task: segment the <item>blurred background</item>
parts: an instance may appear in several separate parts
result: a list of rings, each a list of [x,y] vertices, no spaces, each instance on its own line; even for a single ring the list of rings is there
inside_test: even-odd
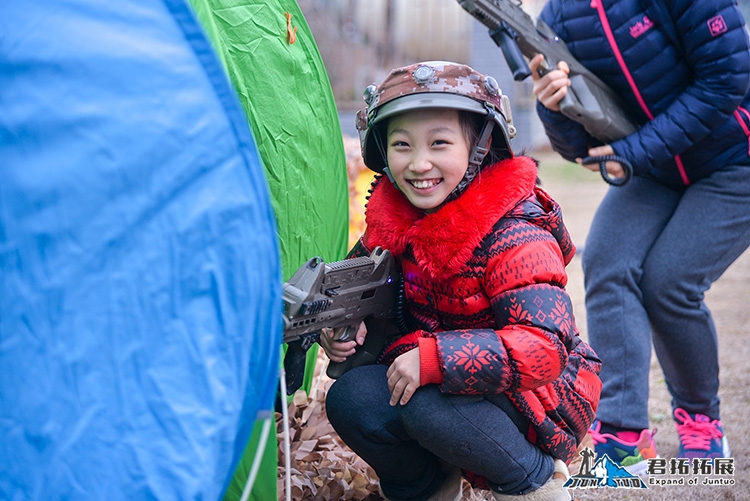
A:
[[[512,144],[515,150],[537,151],[549,149],[549,145],[535,112],[530,78],[523,82],[515,82],[499,49],[487,34],[487,29],[463,9],[456,0],[298,0],[316,41],[330,79],[339,112],[343,134],[355,137],[354,116],[357,109],[363,107],[362,92],[369,83],[381,81],[390,69],[423,60],[448,60],[465,63],[481,72],[496,77],[504,94],[511,98],[514,123],[519,131]],[[522,5],[524,11],[536,18],[545,0],[523,0]],[[750,0],[738,0],[747,20],[750,15]]]
[[[511,98],[513,117],[518,133],[513,142],[514,149],[539,149],[548,144],[534,110],[530,81],[515,82],[499,49],[488,35],[486,28],[462,8],[456,0],[298,0],[299,5],[314,35],[331,83],[339,112],[343,134],[355,137],[354,114],[363,107],[362,92],[370,83],[382,81],[390,69],[419,61],[432,60],[446,60],[464,63],[483,73],[491,75],[497,79],[504,94]],[[522,8],[534,17],[545,3],[541,0],[525,0]]]

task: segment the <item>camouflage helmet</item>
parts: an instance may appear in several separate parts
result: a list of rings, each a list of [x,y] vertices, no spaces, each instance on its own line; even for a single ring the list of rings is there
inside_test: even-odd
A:
[[[516,131],[512,121],[509,99],[503,95],[496,80],[490,76],[484,75],[463,64],[441,61],[428,61],[393,69],[380,85],[372,84],[365,89],[364,97],[367,107],[357,112],[356,125],[359,133],[364,163],[375,172],[383,172],[386,166],[384,137],[379,137],[378,125],[387,118],[404,112],[425,108],[441,108],[463,110],[485,116],[494,124],[493,141],[501,141],[512,155],[510,139],[514,137]],[[478,152],[474,151],[472,157],[481,154],[480,164],[488,150]]]

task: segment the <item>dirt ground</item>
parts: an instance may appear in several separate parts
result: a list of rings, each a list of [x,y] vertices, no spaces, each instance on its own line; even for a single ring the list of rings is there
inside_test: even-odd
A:
[[[750,351],[747,332],[750,321],[750,308],[747,303],[750,278],[750,252],[745,252],[707,292],[706,301],[712,311],[719,335],[721,370],[722,421],[733,453],[735,472],[733,479],[734,486],[702,485],[706,476],[686,475],[684,480],[693,479],[700,484],[693,486],[652,486],[636,490],[606,488],[571,490],[576,499],[582,501],[595,500],[750,500],[749,460],[750,418],[744,414],[750,407],[750,374],[748,370]],[[299,405],[292,407],[291,425],[293,436],[291,447],[291,498],[297,500],[379,500],[374,472],[342,444],[325,419],[324,393],[331,381],[321,375],[314,387],[314,399],[297,399]],[[533,153],[539,161],[542,186],[561,204],[564,219],[578,248],[583,252],[586,235],[595,210],[608,187],[598,175],[562,160],[555,154]],[[667,459],[674,458],[678,450],[678,439],[671,417],[670,398],[658,363],[653,355],[651,370],[651,392],[649,398],[651,429],[658,429],[655,438],[659,455]],[[568,266],[569,280],[568,291],[571,295],[580,332],[586,338],[586,317],[580,254]],[[487,492],[473,491],[465,483],[464,499],[478,501],[493,499]],[[284,455],[280,446],[279,491],[280,499],[285,499]]]

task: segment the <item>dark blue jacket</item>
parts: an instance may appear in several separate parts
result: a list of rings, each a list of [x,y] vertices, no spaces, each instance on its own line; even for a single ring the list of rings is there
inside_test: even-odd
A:
[[[632,118],[642,126],[637,132],[611,143],[615,153],[630,161],[637,175],[652,175],[666,184],[676,186],[689,184],[728,164],[750,164],[750,45],[742,16],[734,0],[658,0],[664,8],[658,12],[652,0],[549,0],[540,16],[566,43],[572,55],[621,96]],[[568,160],[587,156],[588,148],[602,143],[589,136],[581,126],[537,103],[538,112],[554,149]]]

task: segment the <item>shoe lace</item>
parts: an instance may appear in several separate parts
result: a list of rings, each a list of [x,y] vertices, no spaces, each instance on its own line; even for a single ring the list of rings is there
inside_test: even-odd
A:
[[[707,418],[705,421],[697,421],[690,416],[684,409],[679,408],[675,410],[675,415],[681,422],[676,423],[676,428],[681,441],[685,449],[703,450],[710,450],[712,440],[721,439],[723,435],[718,426],[718,421]]]
[[[588,432],[592,439],[593,443],[595,446],[599,444],[604,443],[608,440],[606,437],[610,437],[616,440],[623,441],[620,437],[615,435],[609,434],[605,434],[600,432],[601,428],[601,423],[596,420],[594,424],[589,428]],[[656,434],[657,430],[655,427],[651,433],[651,438]]]
[[[597,427],[591,427],[588,431],[592,439],[594,445],[598,445],[602,443],[606,442],[606,440],[603,435],[603,434],[599,432],[600,426],[597,422]]]

